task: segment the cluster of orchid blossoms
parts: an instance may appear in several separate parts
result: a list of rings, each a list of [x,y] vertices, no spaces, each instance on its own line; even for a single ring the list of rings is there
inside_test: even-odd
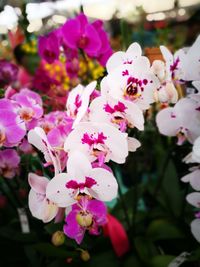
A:
[[[190,173],[181,178],[182,182],[189,183],[194,190],[200,191],[200,118],[200,58],[199,54],[200,44],[200,35],[190,48],[185,48],[178,51],[173,57],[165,48],[161,48],[164,56],[165,60],[169,59],[169,62],[175,62],[175,68],[169,67],[174,71],[173,75],[179,83],[184,84],[186,95],[177,101],[174,106],[168,107],[160,111],[157,115],[156,120],[159,132],[167,136],[177,136],[177,145],[182,145],[183,143],[188,141],[192,146],[192,152],[183,159],[184,163],[192,164],[191,168],[189,169]],[[196,219],[191,222],[191,230],[195,238],[200,242],[200,213],[198,210],[195,214]],[[198,209],[200,208],[200,192],[194,192],[186,195],[186,200],[192,205]],[[186,85],[189,80],[193,86],[193,87]]]
[[[80,244],[86,231],[94,235],[99,234],[99,228],[106,223],[106,207],[104,202],[110,201],[117,196],[118,185],[112,171],[108,165],[110,161],[120,164],[124,163],[129,152],[134,152],[141,145],[138,140],[128,135],[130,129],[135,127],[139,130],[144,130],[144,111],[149,109],[151,104],[158,100],[163,103],[177,103],[174,107],[169,107],[158,113],[157,120],[159,130],[165,134],[162,129],[163,124],[167,122],[167,118],[162,119],[163,114],[168,113],[171,120],[177,120],[174,124],[169,121],[169,126],[175,125],[179,128],[176,132],[183,142],[183,136],[190,136],[189,141],[195,140],[196,135],[191,137],[190,130],[186,130],[185,125],[182,124],[182,115],[179,119],[180,114],[184,108],[193,112],[199,114],[197,101],[192,97],[178,100],[176,85],[191,80],[190,75],[184,76],[186,63],[190,58],[190,54],[196,45],[196,43],[187,51],[183,50],[174,56],[164,47],[160,47],[166,62],[154,61],[152,65],[146,57],[142,55],[141,47],[137,43],[133,43],[126,52],[115,52],[108,60],[106,66],[108,74],[102,79],[99,93],[96,89],[97,82],[92,82],[87,86],[78,85],[69,94],[66,105],[66,112],[55,112],[44,117],[38,126],[28,132],[28,141],[43,152],[46,161],[45,166],[53,165],[55,174],[51,180],[33,173],[29,173],[29,182],[31,189],[29,196],[29,206],[33,216],[46,222],[58,217],[64,209],[66,216],[64,230],[65,234]],[[195,127],[200,131],[200,127]],[[199,39],[195,42],[199,43]]]
[[[98,235],[102,226],[107,223],[107,212],[105,202],[110,201],[117,197],[118,184],[110,166],[110,162],[121,164],[125,163],[128,153],[136,151],[141,145],[138,140],[130,136],[130,129],[136,128],[140,131],[144,130],[144,113],[154,103],[158,101],[170,105],[175,103],[174,107],[167,107],[159,112],[156,119],[159,130],[163,134],[171,136],[178,136],[179,145],[186,139],[193,143],[200,134],[199,101],[198,94],[193,94],[185,98],[178,100],[177,87],[189,81],[200,80],[200,63],[196,56],[200,43],[199,37],[191,48],[183,49],[173,55],[164,47],[160,47],[165,61],[155,60],[151,65],[147,57],[143,56],[141,47],[136,43],[131,44],[126,52],[116,52],[108,59],[106,64],[107,74],[100,83],[100,91],[95,80],[86,86],[80,84],[69,92],[65,111],[54,111],[44,115],[41,98],[38,94],[27,89],[21,89],[19,93],[8,87],[4,98],[0,100],[0,112],[5,115],[0,117],[0,146],[7,148],[3,151],[12,151],[11,147],[18,146],[24,151],[30,151],[27,141],[43,153],[45,161],[44,166],[50,169],[53,177],[40,176],[34,173],[29,173],[28,181],[31,187],[29,195],[29,207],[32,215],[46,223],[54,219],[57,221],[65,215],[64,233],[70,238],[74,239],[80,245],[86,231],[93,235]],[[94,31],[101,33],[99,23],[91,25],[82,13],[77,19],[72,20],[63,26],[62,31],[66,30],[72,34],[65,38],[65,42],[72,51],[80,48],[92,56],[92,50],[100,52],[96,57],[103,55],[102,44],[98,50],[94,49],[93,42],[99,36]],[[55,31],[40,41],[40,52],[51,63],[57,58],[59,53],[59,46],[55,49]],[[5,161],[5,166],[0,166],[0,170],[8,173],[7,178],[13,177],[11,170],[16,170],[16,160]],[[76,27],[78,34],[74,35],[72,28]],[[2,149],[0,157],[5,157]],[[194,69],[187,68],[194,65]]]

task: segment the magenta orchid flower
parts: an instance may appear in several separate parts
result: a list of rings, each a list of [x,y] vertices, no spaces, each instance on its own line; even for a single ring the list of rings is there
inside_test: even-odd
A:
[[[0,102],[0,113],[4,116],[0,116],[0,148],[1,146],[10,147],[15,146],[22,140],[26,133],[26,128],[24,122],[20,119],[19,115],[15,112],[15,110],[14,106],[10,100],[6,99],[1,99]]]
[[[182,98],[176,103],[174,107],[169,107],[162,110],[157,114],[156,118],[156,122],[159,130],[161,134],[168,136],[177,136],[178,138],[178,143],[176,144],[181,145],[186,139],[190,142],[193,143],[196,138],[200,135],[200,124],[199,115],[200,117],[199,111],[198,111],[196,102],[194,100],[187,98]]]
[[[16,150],[12,149],[6,149],[0,151],[0,175],[6,178],[11,179],[17,174],[19,168],[20,158]]]
[[[91,103],[89,109],[90,109],[89,116],[90,121],[97,122],[107,123],[112,125],[121,130],[119,131],[125,132],[127,128],[132,128],[136,127],[140,130],[144,130],[144,119],[142,110],[135,104],[130,102],[131,101],[121,100],[119,101],[113,98],[100,96],[100,97],[95,98]]]
[[[88,109],[90,99],[90,95],[92,94],[95,89],[97,83],[98,82],[94,81],[85,87],[84,86],[80,84],[76,87],[70,92],[68,97],[66,106],[67,110],[67,114],[72,118],[74,118],[74,121],[73,126],[74,126],[78,123],[79,123],[86,113]]]
[[[112,95],[110,96],[119,100],[123,99],[124,100],[130,101],[138,105],[141,109],[145,109],[149,108],[149,104],[154,103],[154,93],[155,89],[159,87],[159,81],[153,73],[150,68],[150,63],[148,59],[144,57],[141,57],[134,61],[134,64],[124,64],[114,70],[105,78],[106,82],[105,81],[100,85],[108,88],[102,89],[104,93],[107,89],[107,94]]]
[[[75,18],[74,19],[70,19],[63,25],[62,30],[62,34],[64,43],[70,48],[74,50],[77,50],[78,48],[82,49],[89,55],[95,53],[101,48],[101,41],[98,33],[93,25],[89,23],[86,16],[82,13]]]
[[[79,194],[85,194],[95,198],[102,201],[110,201],[117,196],[117,191],[118,187],[117,182],[115,178],[111,172],[103,168],[92,168],[91,164],[85,155],[78,151],[76,151],[72,154],[71,154],[67,162],[67,173],[62,173],[58,174],[49,182],[47,187],[46,194],[49,199],[55,203],[60,207],[66,207],[76,203],[78,198]]]
[[[142,56],[142,50],[139,44],[135,42],[130,45],[126,52],[120,51],[114,53],[108,60],[106,66],[108,73],[109,73],[115,69],[119,66],[125,64],[133,64],[134,66],[134,61],[140,57]]]
[[[39,55],[44,59],[50,64],[52,63],[59,58],[59,41],[58,37],[55,32],[52,32],[46,36],[40,36],[39,39],[38,45]]]
[[[46,196],[46,188],[49,182],[49,181],[46,177],[40,176],[37,175],[33,173],[29,173],[28,180],[29,184],[31,187],[31,189],[29,193],[28,202],[29,208],[33,216],[41,220],[46,223],[52,220],[56,216],[58,212],[58,208],[56,204],[49,200]]]
[[[75,239],[78,244],[82,242],[85,232],[87,231],[92,235],[99,235],[100,233],[99,228],[104,225],[106,224],[107,220],[106,213],[107,215],[106,208],[106,207],[104,203],[98,200],[88,198],[87,196],[82,196],[78,203],[73,205],[72,209],[65,219],[66,224],[64,226],[64,233],[70,238]]]
[[[32,130],[29,131],[28,136],[28,142],[33,145],[44,154],[44,159],[45,157],[46,162],[45,166],[53,165],[55,173],[55,174],[59,174],[57,173],[61,172],[61,167],[60,160],[55,149],[53,149],[49,142],[45,133],[43,129],[39,127],[37,127]]]
[[[90,160],[91,162],[98,161],[100,166],[105,162],[111,160],[118,163],[124,163],[128,153],[127,134],[120,131],[114,127],[105,123],[83,122],[77,125],[74,129],[68,136],[65,141],[64,147],[65,151],[71,153],[76,150],[78,150],[85,154]]]

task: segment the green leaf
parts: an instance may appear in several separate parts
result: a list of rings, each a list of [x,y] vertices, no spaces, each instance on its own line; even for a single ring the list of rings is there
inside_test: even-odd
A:
[[[124,261],[123,267],[143,267],[139,261],[136,256],[132,255],[125,260]]]
[[[168,221],[163,219],[159,219],[151,222],[147,230],[147,234],[151,239],[155,241],[156,240],[173,239],[186,238],[183,231],[177,226],[171,222]]]
[[[173,216],[178,217],[181,215],[182,210],[182,206],[185,200],[183,194],[183,193],[180,188],[180,182],[176,171],[175,166],[172,160],[170,160],[165,171],[164,176],[162,183],[161,188],[159,192],[158,199],[163,206],[172,213]]]
[[[86,266],[89,267],[108,267],[119,267],[120,265],[120,263],[117,257],[112,250],[108,250],[108,251],[102,253],[98,253],[98,255],[96,251],[94,255],[91,255],[91,259],[87,262]]]
[[[175,257],[171,255],[158,255],[156,256],[152,259],[150,261],[150,265],[148,266],[153,267],[168,267],[168,266],[170,263]]]
[[[134,239],[134,244],[136,249],[139,256],[143,262],[148,263],[149,261],[149,259],[158,254],[158,252],[153,242],[147,238],[142,236],[139,236]]]

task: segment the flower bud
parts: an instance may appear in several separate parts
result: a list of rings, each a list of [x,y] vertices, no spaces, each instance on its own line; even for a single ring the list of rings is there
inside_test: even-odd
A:
[[[88,251],[86,250],[81,250],[80,256],[82,260],[86,262],[87,261],[90,259],[90,255]]]
[[[61,231],[56,231],[52,236],[52,237],[51,241],[54,246],[60,246],[64,243],[65,239],[65,236],[63,232]]]
[[[90,213],[86,213],[80,212],[76,215],[76,219],[79,225],[83,227],[89,227],[92,223],[92,215]]]

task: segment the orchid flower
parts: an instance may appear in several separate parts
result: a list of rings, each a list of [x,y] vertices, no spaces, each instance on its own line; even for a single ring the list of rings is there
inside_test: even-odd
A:
[[[85,155],[78,151],[76,151],[72,154],[71,154],[67,162],[67,173],[62,173],[58,174],[49,182],[46,190],[46,194],[48,198],[55,203],[60,207],[66,207],[76,203],[79,196],[85,194],[95,198],[102,201],[110,201],[117,196],[117,191],[118,187],[117,182],[115,178],[111,172],[103,168],[92,168],[91,164]]]
[[[168,136],[177,136],[178,138],[178,143],[176,144],[181,145],[186,139],[191,143],[193,143],[196,138],[200,135],[200,114],[197,108],[197,105],[195,101],[191,99],[187,98],[182,98],[176,103],[174,107],[169,107],[162,110],[157,114],[156,118],[156,122],[159,130],[161,134]]]
[[[28,180],[29,184],[31,187],[28,200],[29,208],[33,216],[41,220],[46,223],[52,220],[57,215],[58,209],[57,205],[51,201],[46,197],[46,188],[49,182],[49,181],[46,177],[40,176],[37,175],[33,173],[29,173]]]
[[[128,153],[127,134],[120,131],[114,127],[105,123],[83,122],[77,125],[74,129],[68,136],[65,141],[64,148],[66,152],[71,153],[76,150],[79,150],[87,156],[91,162],[98,160],[100,166],[105,162],[111,160],[118,163],[124,163]]]
[[[89,55],[94,53],[100,49],[101,47],[101,41],[98,33],[93,25],[89,23],[86,16],[82,13],[81,12],[76,18],[68,20],[62,27],[62,34],[64,43],[70,48],[74,50],[77,50],[78,48],[82,49]]]
[[[136,43],[132,43],[128,48],[126,52],[120,51],[114,53],[108,60],[106,64],[107,72],[109,73],[115,69],[119,66],[125,64],[134,64],[135,59],[136,59],[142,56],[142,50],[139,44],[135,42]]]
[[[95,89],[97,83],[98,82],[94,81],[89,84],[89,85],[85,87],[80,84],[72,90],[69,94],[66,105],[67,111],[68,116],[75,119],[73,125],[74,126],[79,123],[86,113],[89,105],[90,96],[93,92]]]
[[[69,237],[76,240],[76,241],[79,245],[82,241],[86,230],[88,230],[90,235],[98,235],[100,234],[99,227],[106,224],[107,220],[106,216],[107,212],[106,211],[106,207],[104,203],[98,200],[88,198],[88,196],[82,196],[78,203],[73,205],[72,209],[65,219],[66,224],[64,226],[64,233]]]
[[[199,81],[200,79],[200,58],[199,54],[200,46],[200,35],[199,35],[196,40],[191,47],[188,48],[186,52],[186,57],[185,55],[183,63],[184,65],[184,79],[187,81]],[[192,67],[192,71],[191,69]]]
[[[96,98],[91,102],[89,109],[90,109],[89,116],[90,121],[97,122],[107,123],[112,125],[121,130],[119,131],[125,132],[127,128],[127,127],[132,128],[136,127],[140,130],[144,130],[144,119],[142,110],[135,104],[130,102],[131,101],[121,100],[119,101],[115,99],[108,96],[108,97],[101,96]]]
[[[11,179],[15,176],[18,170],[20,161],[20,158],[16,150],[12,149],[6,149],[1,151],[0,152],[0,175],[6,178]]]
[[[198,190],[196,191],[200,191],[200,168],[198,167],[193,167],[195,168],[191,168],[191,173],[190,173],[186,175],[181,178],[181,181],[185,182],[189,182],[193,189]]]
[[[32,130],[29,131],[28,136],[28,142],[35,146],[38,149],[44,154],[44,157],[47,163],[47,165],[49,165],[53,164],[54,168],[55,174],[59,174],[57,173],[61,172],[61,167],[59,158],[56,151],[52,148],[43,129],[39,127],[37,127]]]
[[[29,129],[33,128],[37,122],[38,119],[43,115],[42,100],[40,96],[36,93],[27,89],[23,89],[18,93],[14,94],[12,98],[15,102],[16,101],[17,106],[16,107],[18,113],[22,121],[23,120],[26,124],[26,125],[28,128]],[[33,122],[33,126],[32,124]]]
[[[107,88],[107,93],[112,97],[118,100],[125,100],[130,101],[138,105],[141,109],[145,109],[149,108],[149,104],[154,103],[154,93],[155,89],[159,87],[159,81],[157,77],[153,73],[150,68],[150,63],[148,59],[144,57],[141,57],[135,60],[134,64],[124,64],[120,66],[107,75],[106,80],[101,85],[107,87],[102,89],[104,95]]]
[[[14,106],[10,100],[6,99],[1,99],[0,102],[0,113],[2,114],[0,117],[0,147],[2,146],[9,147],[16,146],[22,140],[26,133],[26,128],[24,122],[20,119],[19,115],[15,112],[15,110]]]
[[[172,80],[175,82],[180,82],[184,80],[185,80],[185,72],[184,63],[185,55],[186,55],[183,49],[178,50],[174,55],[169,51],[167,47],[163,46],[160,46],[160,49],[162,54],[165,61],[166,67],[166,72],[167,78],[168,80]]]
[[[155,75],[156,75],[160,82],[160,86],[155,90],[154,95],[156,101],[171,103],[176,103],[178,100],[178,94],[173,82],[169,76],[167,72],[165,63],[163,61],[159,60],[155,60],[152,64],[151,69]]]

